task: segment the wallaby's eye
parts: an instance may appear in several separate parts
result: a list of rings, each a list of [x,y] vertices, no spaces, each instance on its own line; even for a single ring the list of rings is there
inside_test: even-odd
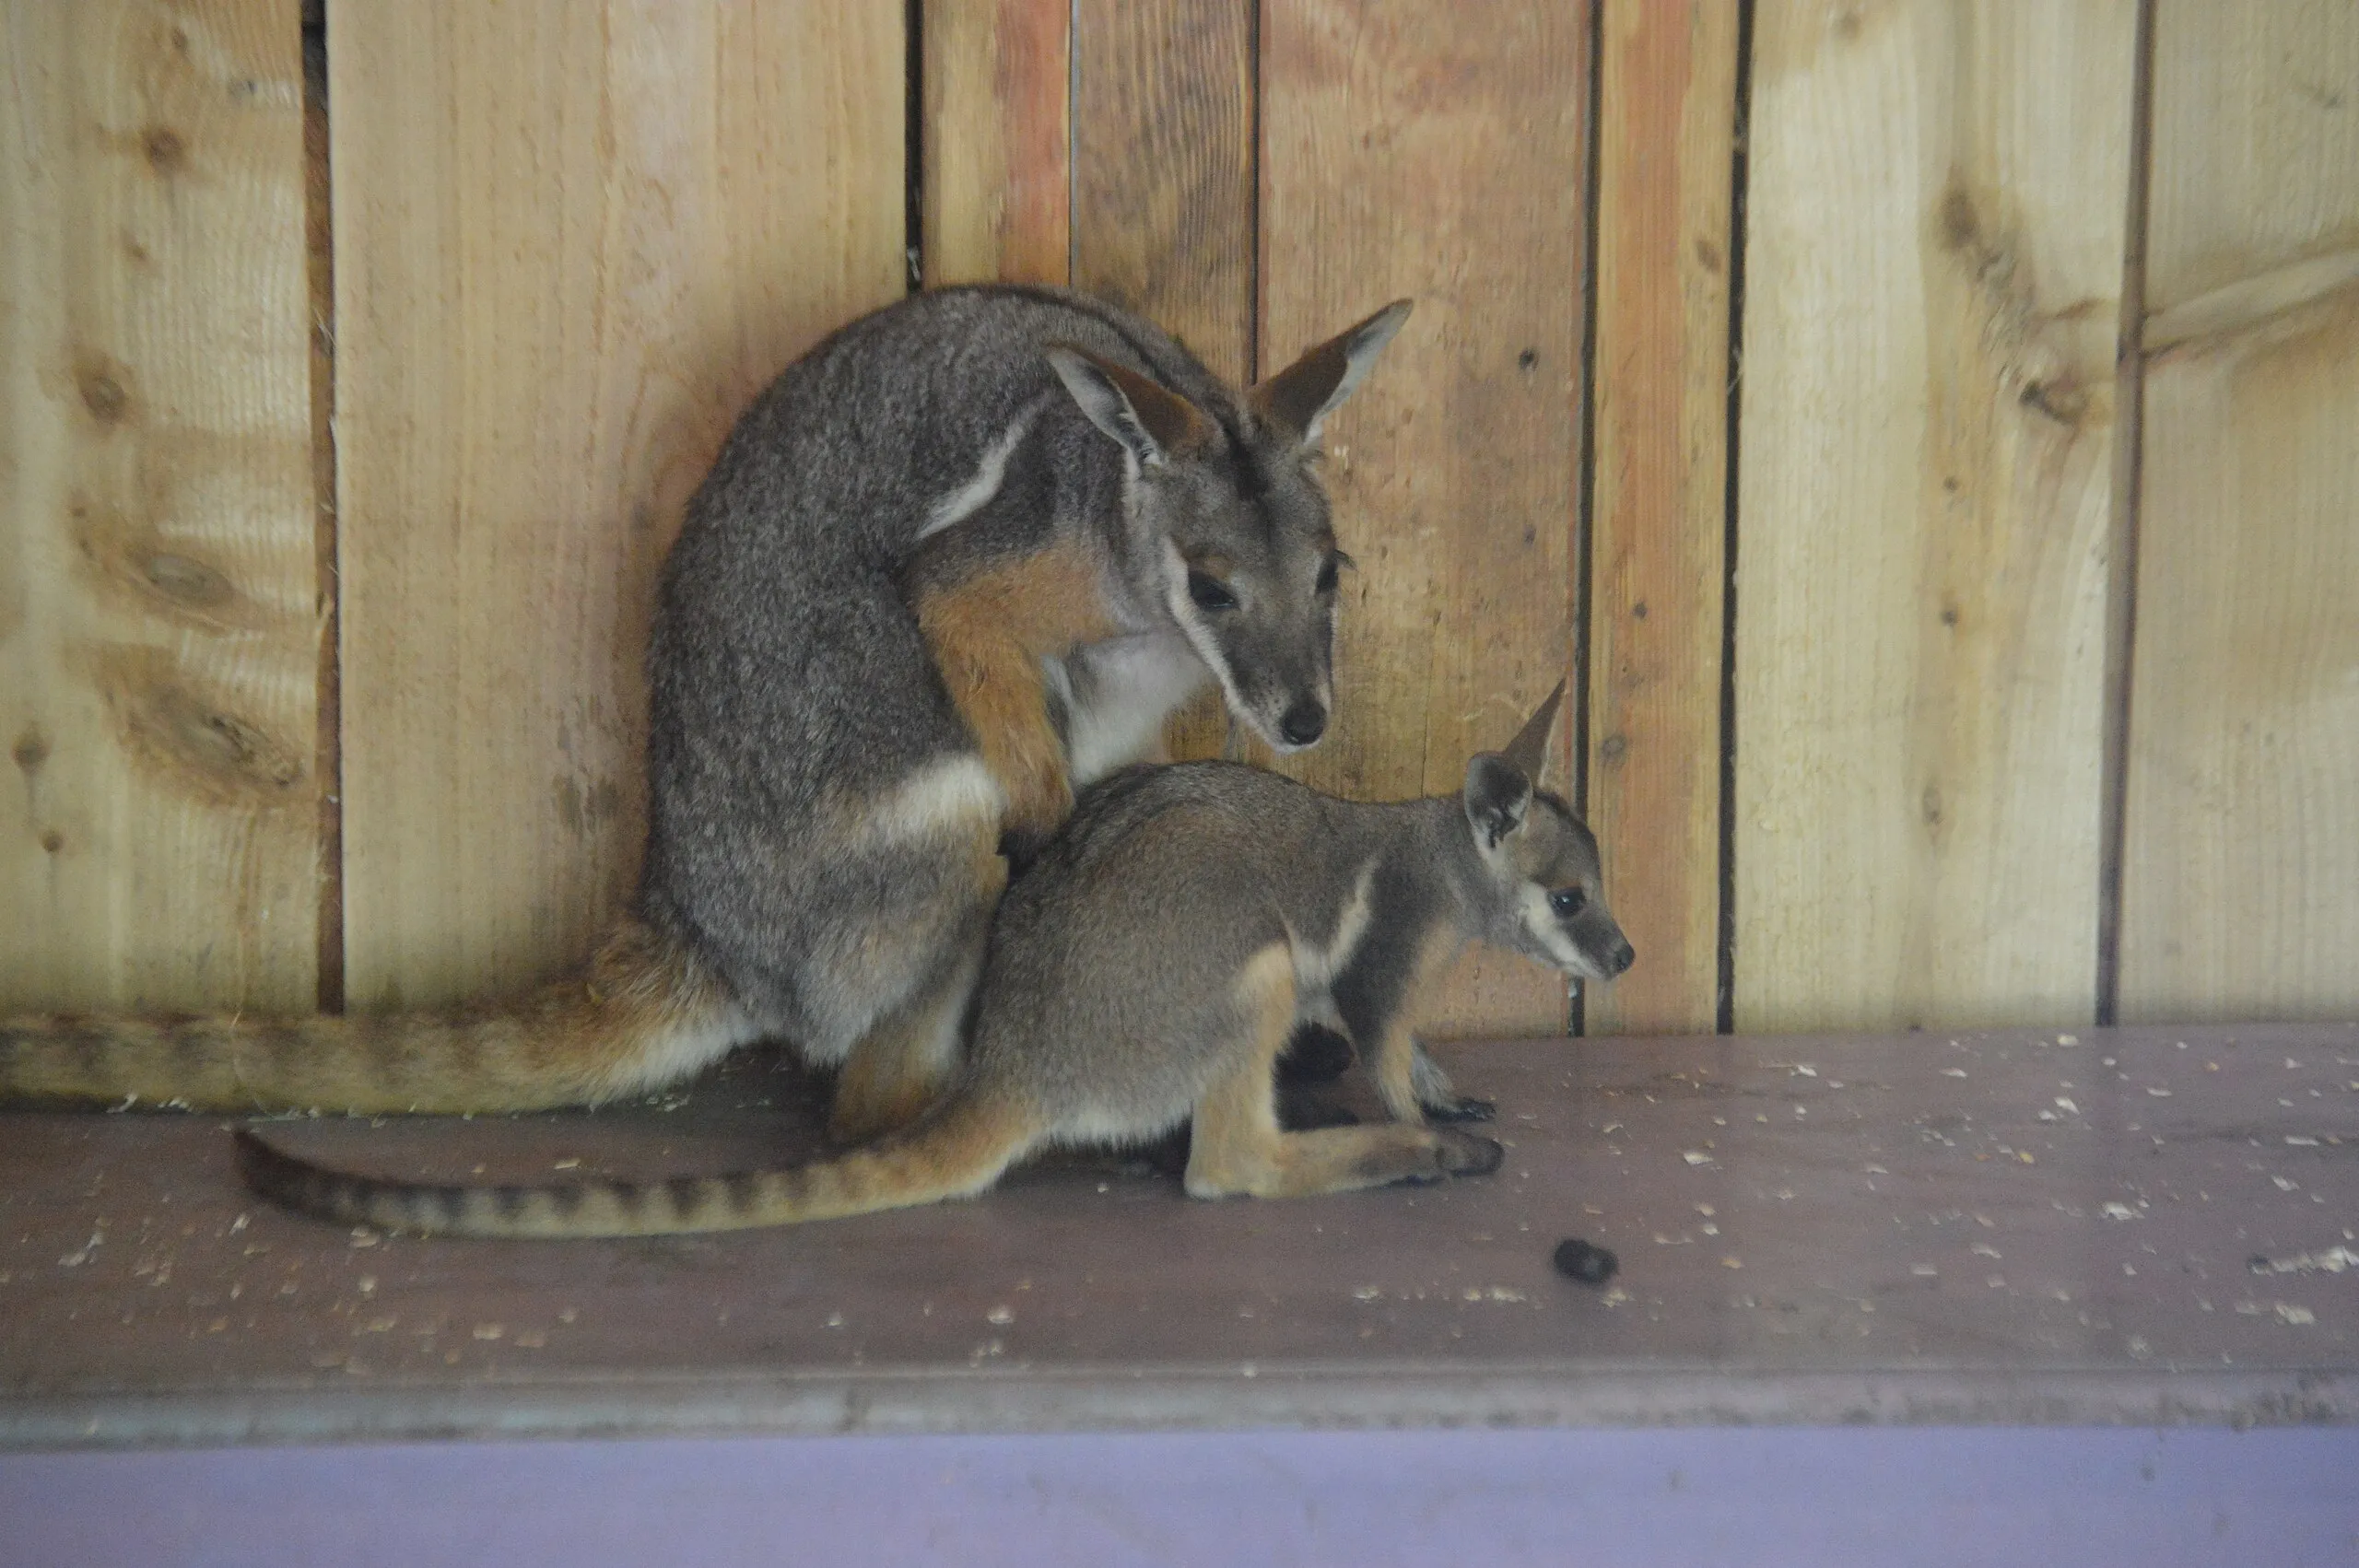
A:
[[[1198,608],[1209,612],[1233,610],[1238,607],[1238,601],[1227,586],[1217,579],[1201,570],[1191,569],[1188,576],[1188,590],[1191,600]]]
[[[1548,895],[1551,910],[1560,918],[1571,918],[1580,913],[1587,906],[1586,893],[1580,887],[1568,887],[1555,890]]]

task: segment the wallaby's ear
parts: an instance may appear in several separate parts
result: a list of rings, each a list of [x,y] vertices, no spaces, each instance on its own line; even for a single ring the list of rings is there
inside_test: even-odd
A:
[[[1520,769],[1535,787],[1538,783],[1544,768],[1549,735],[1565,691],[1565,683],[1562,679],[1504,751],[1504,755]]]
[[[1402,298],[1334,338],[1306,352],[1296,362],[1253,387],[1247,395],[1250,405],[1264,422],[1308,444],[1317,439],[1322,419],[1356,389],[1411,311],[1413,301]]]
[[[1142,465],[1154,465],[1207,446],[1215,429],[1212,421],[1187,400],[1142,375],[1071,345],[1049,345],[1045,356],[1072,397],[1093,424],[1127,448]]]
[[[1479,847],[1486,851],[1496,849],[1503,839],[1523,824],[1532,793],[1532,780],[1517,764],[1502,754],[1485,753],[1476,755],[1468,764],[1463,792],[1464,810]]]

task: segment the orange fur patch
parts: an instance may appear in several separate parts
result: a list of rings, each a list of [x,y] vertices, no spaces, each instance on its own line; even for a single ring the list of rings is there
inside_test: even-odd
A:
[[[1048,716],[1040,661],[1045,657],[1063,657],[1078,646],[1114,635],[1121,629],[1104,606],[1098,564],[1077,547],[1059,545],[925,594],[916,607],[921,628],[951,695],[987,764],[1009,798],[1003,825],[1015,830],[1046,834],[1072,810],[1072,792],[1061,743]]]

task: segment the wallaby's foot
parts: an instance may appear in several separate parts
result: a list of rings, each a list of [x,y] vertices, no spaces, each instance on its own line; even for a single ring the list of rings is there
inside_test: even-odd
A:
[[[1449,1129],[1439,1129],[1433,1135],[1441,1141],[1441,1158],[1451,1176],[1486,1176],[1494,1174],[1503,1165],[1506,1150],[1503,1144],[1492,1138]]]

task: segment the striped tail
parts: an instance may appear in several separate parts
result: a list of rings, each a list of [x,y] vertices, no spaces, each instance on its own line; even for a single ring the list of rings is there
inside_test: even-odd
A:
[[[258,1019],[237,1015],[100,1018],[61,1015],[0,1021],[0,1100],[158,1106],[231,1111],[312,1109],[375,1114],[516,1110],[601,1101],[687,1076],[755,1034],[720,986],[678,945],[635,920],[617,929],[583,971],[509,1003],[477,1006],[440,1014]]]
[[[652,1181],[597,1180],[540,1186],[467,1186],[385,1180],[331,1170],[281,1153],[249,1129],[236,1132],[239,1172],[252,1189],[274,1203],[332,1223],[416,1235],[513,1238],[572,1238],[656,1235],[752,1228],[850,1216],[975,1195],[988,1188],[1039,1141],[1035,1117],[962,1094],[944,1103],[902,1132],[834,1160],[785,1168]]]

